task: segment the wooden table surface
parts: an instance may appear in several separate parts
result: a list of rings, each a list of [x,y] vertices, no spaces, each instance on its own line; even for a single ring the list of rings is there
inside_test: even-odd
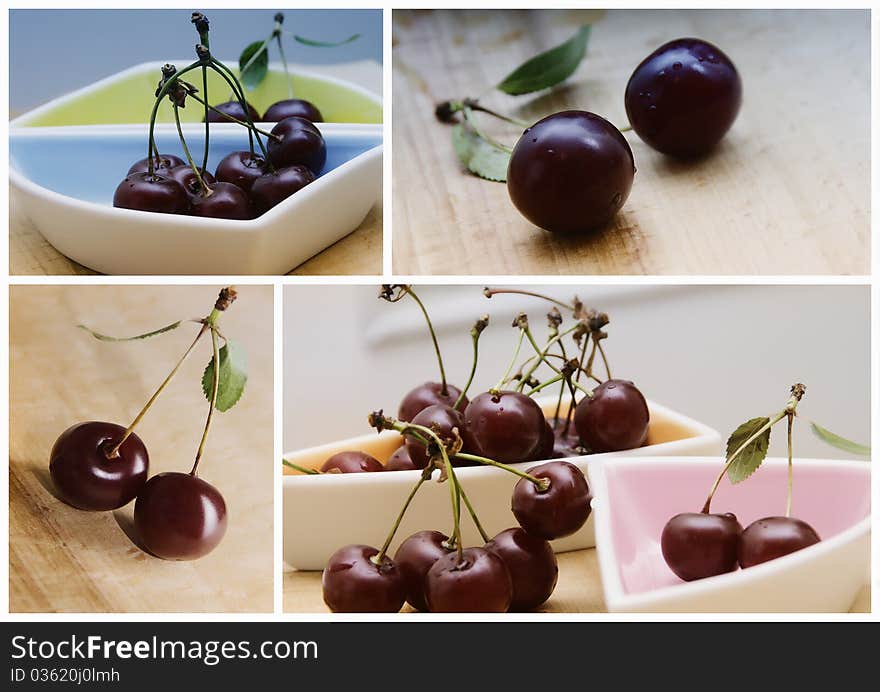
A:
[[[539,612],[554,613],[575,613],[606,612],[595,550],[591,549],[558,554],[557,558],[559,567],[559,578],[553,595]],[[299,572],[288,569],[283,576],[283,608],[285,613],[305,613],[328,612],[321,597],[321,572]],[[867,586],[860,594],[851,612],[870,612],[870,590]],[[402,612],[415,612],[408,604]]]
[[[395,11],[393,25],[393,200],[394,272],[401,274],[865,274],[869,272],[869,70],[870,22],[868,12],[692,11],[490,11]],[[495,92],[483,99],[486,105],[531,121],[568,107],[591,110],[622,126],[627,123],[622,94],[634,66],[663,42],[682,36],[699,36],[719,45],[735,61],[744,82],[744,106],[732,129],[714,153],[700,162],[678,163],[648,148],[633,132],[627,133],[638,169],[630,198],[610,228],[580,239],[558,239],[529,225],[511,205],[505,186],[464,174],[451,145],[449,128],[434,120],[433,104],[444,99],[480,96],[522,61],[569,38],[580,23],[593,23],[586,60],[561,88],[531,96],[511,97]],[[489,125],[485,129],[512,144],[520,132],[513,127]]]
[[[127,425],[193,339],[197,326],[187,324],[168,334],[132,343],[101,343],[75,327],[79,322],[113,335],[134,335],[180,319],[208,315],[220,287],[12,286],[11,292],[10,555],[10,612],[267,612],[273,608],[273,477],[277,465],[273,458],[273,295],[272,286],[239,286],[239,299],[222,318],[221,331],[246,347],[249,363],[249,380],[241,401],[227,413],[216,413],[199,474],[223,493],[229,513],[229,525],[223,541],[210,555],[192,562],[166,562],[142,552],[125,534],[131,526],[132,503],[118,512],[81,512],[54,497],[48,472],[48,455],[57,436],[75,422],[100,419]],[[200,344],[136,430],[150,450],[150,473],[190,470],[208,408],[199,381],[211,352],[209,338]]]

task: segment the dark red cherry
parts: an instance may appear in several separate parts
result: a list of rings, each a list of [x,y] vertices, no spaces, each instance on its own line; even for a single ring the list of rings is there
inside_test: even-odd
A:
[[[214,105],[214,108],[231,117],[242,122],[247,122],[246,114],[239,101],[230,101]],[[233,121],[215,111],[209,110],[207,118],[208,122],[212,122],[219,123],[223,122],[228,123]],[[246,104],[252,121],[256,122],[260,121],[260,113],[249,103]]]
[[[507,173],[507,187],[512,202],[524,217],[538,227],[551,232],[563,234],[587,232],[605,226],[622,207],[629,195],[636,169],[629,144],[616,127],[597,115],[582,111],[565,111],[548,116],[526,129],[513,150]]]
[[[298,117],[289,117],[276,124],[271,131],[272,137],[268,138],[268,156],[275,168],[281,168],[297,165],[303,165],[307,167],[316,175],[320,173],[324,166],[326,159],[326,146],[323,137],[318,129],[308,120]]]
[[[817,532],[807,523],[799,519],[789,517],[777,516],[759,519],[748,526],[742,533],[738,547],[738,561],[741,567],[746,568],[784,556],[821,541]]]
[[[529,469],[527,473],[538,478],[550,479],[550,486],[545,490],[538,489],[532,481],[523,478],[518,481],[514,488],[511,505],[512,512],[523,529],[534,536],[548,540],[552,540],[573,534],[584,525],[591,512],[592,495],[584,474],[573,464],[563,461],[552,461]]]
[[[519,527],[504,530],[489,541],[485,546],[487,550],[496,554],[503,560],[511,577],[513,592],[510,610],[532,610],[544,603],[552,594],[556,586],[558,575],[558,567],[555,555],[549,542],[531,535]]]
[[[300,117],[313,122],[323,122],[323,117],[321,113],[314,104],[306,100],[300,99],[287,99],[273,103],[266,111],[263,117],[263,122],[278,122],[289,117]]]
[[[172,169],[182,165],[186,165],[185,161],[177,156],[164,154],[159,154],[158,159],[154,154],[153,159],[153,172],[165,174]],[[132,175],[138,173],[149,172],[149,158],[144,158],[133,164],[128,171],[127,175]]]
[[[371,559],[379,553],[377,549],[364,545],[350,545],[337,550],[330,558],[322,574],[322,584],[324,603],[334,612],[398,612],[403,605],[405,598],[405,585],[403,577],[394,562],[386,554],[378,565]]]
[[[544,427],[539,445],[536,449],[532,461],[541,461],[553,458],[555,441],[555,435],[552,427],[549,422],[545,420]]]
[[[427,427],[437,434],[444,443],[451,443],[455,438],[453,430],[457,430],[459,436],[463,438],[466,434],[463,415],[457,410],[445,405],[438,404],[427,407],[418,413],[411,422],[416,425]],[[426,446],[412,435],[406,435],[406,446],[411,460],[419,468],[425,468],[429,460]]]
[[[530,397],[518,392],[504,391],[498,393],[484,392],[474,398],[465,409],[464,418],[467,434],[466,440],[470,449],[476,454],[504,463],[517,463],[532,460],[540,445],[545,432],[545,419],[542,410]]]
[[[257,154],[253,154],[249,151],[235,151],[223,158],[218,165],[215,174],[216,180],[233,184],[249,193],[253,184],[265,171],[265,160]]]
[[[649,422],[649,410],[645,399],[640,391],[632,382],[621,380],[608,380],[594,389],[591,397],[585,397],[578,404],[575,412],[574,421],[578,435],[590,450],[597,453],[633,449],[642,446],[647,438]]]
[[[310,183],[316,178],[310,169],[302,165],[294,165],[278,169],[274,172],[266,172],[253,182],[250,192],[250,196],[257,216],[261,215]]]
[[[413,462],[407,450],[405,442],[394,452],[385,464],[385,471],[417,470],[418,468]]]
[[[187,193],[191,201],[195,197],[201,194],[202,188],[192,168],[188,165],[184,164],[173,168],[167,171],[165,175],[177,181],[184,189]],[[214,184],[215,180],[214,176],[208,171],[200,171],[203,180],[210,186]]]
[[[503,560],[495,554],[483,548],[468,548],[463,550],[460,559],[456,550],[437,560],[427,573],[425,581],[425,596],[428,609],[432,612],[491,612],[504,613],[510,608],[513,592],[511,577]]]
[[[208,555],[221,541],[227,529],[227,509],[222,495],[213,485],[189,473],[169,472],[156,475],[149,479],[137,496],[134,512],[134,523],[143,544],[153,555],[168,560],[192,560]]]
[[[114,207],[161,213],[182,214],[188,211],[190,204],[188,195],[182,186],[174,179],[157,174],[150,175],[146,172],[130,174],[119,184],[114,194],[113,203]]]
[[[360,451],[344,451],[335,454],[328,458],[323,464],[319,470],[323,473],[349,473],[372,472],[383,471],[384,467],[379,461],[372,456]]]
[[[199,194],[192,199],[190,214],[195,216],[241,220],[246,220],[254,217],[250,199],[245,191],[233,184],[224,182],[216,182],[210,186],[211,195]]]
[[[448,537],[437,531],[424,530],[409,536],[399,547],[394,557],[394,561],[404,580],[406,588],[406,601],[419,611],[427,611],[428,607],[425,598],[425,581],[428,572],[436,561],[452,552],[444,545]]]
[[[453,385],[447,384],[445,393],[441,383],[433,382],[426,382],[409,391],[401,401],[398,411],[398,418],[403,421],[411,422],[419,412],[431,405],[442,404],[453,407],[461,394],[461,390]],[[457,409],[463,412],[469,401],[465,396]]]
[[[731,572],[737,568],[737,548],[742,532],[742,527],[734,514],[682,513],[671,518],[664,527],[661,537],[661,550],[666,563],[677,576],[686,582]]]
[[[104,511],[116,509],[125,505],[135,498],[147,480],[149,457],[144,444],[136,434],[132,433],[120,448],[118,457],[111,458],[107,456],[123,436],[126,428],[112,423],[94,421],[76,424],[64,431],[57,439],[50,453],[49,468],[51,477],[58,496],[65,502],[80,509],[92,511]]]
[[[719,48],[703,40],[692,38],[682,38],[664,44],[642,61],[632,74],[625,91],[625,107],[632,127],[642,140],[658,151],[677,157],[690,157],[704,155],[720,141],[736,119],[742,101],[742,84],[735,66]]]

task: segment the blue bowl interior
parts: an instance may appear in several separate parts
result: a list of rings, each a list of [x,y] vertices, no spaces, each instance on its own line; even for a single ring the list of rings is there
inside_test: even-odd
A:
[[[111,206],[114,192],[132,164],[148,155],[146,133],[132,134],[74,133],[42,138],[31,133],[10,135],[10,165],[33,182],[54,192],[81,200]],[[363,153],[381,144],[381,135],[368,133],[326,133],[325,138],[327,149],[327,161],[321,176]],[[208,168],[212,173],[221,159],[231,152],[248,149],[247,133],[237,131],[215,132],[211,132]],[[156,141],[160,152],[179,156],[185,159],[179,139],[175,131],[156,132]],[[185,132],[188,146],[197,164],[201,161],[205,133]]]

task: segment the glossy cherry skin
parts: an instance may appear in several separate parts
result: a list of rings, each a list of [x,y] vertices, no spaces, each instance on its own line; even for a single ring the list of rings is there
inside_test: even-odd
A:
[[[333,455],[324,462],[320,469],[321,473],[347,473],[376,472],[384,470],[384,466],[376,459],[370,455],[359,451],[344,451]]]
[[[239,101],[231,101],[213,105],[214,108],[231,117],[242,122],[247,122],[247,118],[244,110]],[[223,123],[228,123],[233,121],[214,111],[209,110],[207,118],[208,122]],[[250,103],[246,103],[252,122],[259,122],[261,118],[259,113]]]
[[[308,120],[298,117],[289,117],[276,124],[271,131],[272,137],[268,139],[268,156],[275,168],[281,168],[297,165],[303,165],[310,169],[315,175],[319,174],[323,168],[326,160],[326,146],[323,137],[318,129]]]
[[[227,529],[227,509],[222,495],[213,485],[189,473],[169,472],[156,475],[149,479],[138,495],[134,511],[134,523],[143,544],[153,555],[168,560],[193,560],[207,555],[220,543]]]
[[[195,197],[201,194],[202,188],[192,168],[188,165],[184,164],[173,168],[167,171],[164,175],[177,181],[184,189],[187,193],[191,201]],[[199,171],[206,184],[210,186],[215,183],[215,178],[209,171]]]
[[[251,200],[247,193],[235,185],[224,182],[216,182],[210,186],[212,193],[208,196],[200,194],[192,198],[190,214],[195,216],[241,220],[252,219],[254,215],[251,205]]]
[[[289,197],[307,185],[314,181],[315,177],[310,169],[302,165],[295,165],[278,169],[274,172],[266,172],[253,182],[250,192],[251,201],[257,216],[261,215]]]
[[[555,441],[555,435],[552,427],[549,422],[545,420],[544,427],[539,445],[533,455],[532,461],[541,461],[553,458]]]
[[[405,583],[402,575],[394,562],[386,554],[379,565],[370,560],[380,552],[376,549],[365,545],[349,545],[338,550],[331,556],[322,574],[322,584],[324,603],[334,612],[398,612],[403,605],[405,598]]]
[[[453,407],[461,394],[461,390],[453,385],[447,383],[445,394],[441,383],[433,382],[426,382],[409,391],[401,401],[398,411],[398,418],[403,421],[411,422],[419,412],[431,405],[442,404]],[[465,396],[461,404],[457,407],[459,411],[463,411],[469,402]]]
[[[145,172],[128,175],[119,185],[114,194],[113,203],[114,207],[161,213],[182,214],[188,211],[190,204],[189,198],[184,188],[174,179],[157,174],[151,175]]]
[[[253,154],[249,151],[235,151],[224,157],[219,163],[215,172],[216,180],[233,184],[248,192],[256,180],[265,173],[265,160],[258,154]]]
[[[323,117],[321,113],[314,104],[306,100],[300,99],[285,99],[272,104],[266,111],[263,117],[263,122],[279,122],[289,117],[300,117],[313,122],[323,122]]]
[[[394,452],[385,464],[385,471],[417,470],[418,468],[413,462],[407,450],[405,442]]]
[[[438,531],[423,530],[409,536],[399,547],[394,557],[394,561],[404,579],[406,587],[406,601],[416,609],[422,611],[428,611],[428,606],[425,597],[425,581],[428,572],[438,560],[452,551],[443,545],[449,538]]]
[[[506,613],[512,603],[513,591],[511,577],[503,560],[495,554],[483,548],[468,548],[463,550],[461,560],[456,550],[437,560],[427,573],[425,580],[425,599],[430,612],[462,612],[466,613],[485,612]]]
[[[643,445],[647,438],[649,423],[649,410],[645,399],[640,391],[632,382],[621,380],[608,380],[595,388],[591,397],[585,397],[579,402],[575,411],[574,424],[580,438],[589,449],[595,453],[634,449]]]
[[[467,434],[465,438],[469,448],[476,454],[503,463],[518,463],[534,459],[545,433],[545,419],[542,410],[530,397],[518,392],[504,391],[495,394],[488,392],[481,393],[471,401],[465,410],[464,417]]]
[[[166,173],[172,169],[186,164],[185,160],[173,155],[159,154],[158,160],[153,155],[153,170],[157,173]],[[133,164],[128,171],[127,175],[131,175],[137,173],[149,172],[149,158],[144,158]]]
[[[784,556],[821,541],[817,532],[808,524],[802,520],[790,517],[777,516],[760,519],[749,525],[742,533],[738,546],[738,561],[741,567],[746,568]]]
[[[77,424],[64,431],[57,439],[50,453],[49,470],[57,494],[64,502],[80,509],[92,511],[104,511],[116,509],[127,504],[137,496],[147,479],[149,459],[145,445],[137,435],[132,433],[120,448],[118,457],[110,459],[107,455],[123,436],[126,428],[112,423],[92,421]]]
[[[553,594],[558,578],[558,567],[556,558],[550,543],[543,539],[532,536],[520,527],[505,529],[484,545],[487,550],[496,554],[503,560],[511,577],[513,592],[510,609],[521,611],[534,609],[541,605]]]
[[[419,412],[411,422],[416,425],[427,427],[437,434],[445,442],[450,442],[454,440],[453,430],[457,430],[460,437],[465,438],[465,427],[463,415],[457,410],[445,405],[437,404],[428,407]],[[412,435],[406,435],[406,446],[411,460],[419,468],[425,468],[429,460],[426,446]]]
[[[583,455],[585,453],[584,446],[579,438],[573,420],[568,426],[568,430],[566,433],[566,420],[562,418],[558,419],[552,418],[547,420],[554,433],[554,437],[553,452],[551,458],[569,458]]]
[[[661,550],[666,563],[675,574],[684,581],[691,581],[730,572],[737,568],[737,549],[743,529],[734,514],[682,513],[671,518],[665,526],[661,535]]]
[[[535,537],[552,540],[573,534],[584,525],[591,512],[592,495],[584,474],[573,464],[563,461],[552,461],[529,469],[527,473],[533,476],[550,479],[550,487],[545,490],[539,490],[532,481],[523,478],[518,481],[512,494],[511,509],[522,528]]]
[[[524,217],[538,227],[554,233],[571,234],[588,232],[605,226],[623,206],[630,193],[635,172],[634,159],[628,143],[616,127],[597,115],[582,111],[565,111],[548,116],[526,129],[513,150],[507,173],[507,186],[511,201]]]
[[[653,148],[663,153],[678,157],[692,157],[706,154],[718,143],[733,124],[740,109],[742,97],[741,79],[732,61],[717,47],[701,39],[683,38],[666,43],[644,59],[632,74],[625,91],[625,106],[631,125],[640,138]]]

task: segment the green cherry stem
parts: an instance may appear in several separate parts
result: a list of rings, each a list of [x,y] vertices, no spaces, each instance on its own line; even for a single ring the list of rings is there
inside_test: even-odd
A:
[[[289,70],[281,39],[281,35],[280,31],[274,34],[277,46],[282,63],[286,79],[289,99],[293,99],[293,93],[292,82]]]
[[[792,433],[794,417],[794,412],[787,413],[787,436],[788,458],[787,496],[786,507],[786,517],[791,517],[792,503],[793,479],[793,462]]]
[[[462,102],[462,105],[472,110],[484,113],[511,124],[515,125],[522,128],[526,128],[530,127],[530,123],[498,112],[482,106],[477,99],[464,98]]]
[[[480,535],[484,543],[489,542],[489,537],[481,524],[477,515],[462,485],[456,475],[455,479],[461,499],[464,503],[474,524]]]
[[[202,102],[204,105],[204,116],[205,122],[204,149],[202,165],[202,170],[207,170],[210,141],[210,129],[209,116],[207,66],[202,65],[202,78],[204,98]],[[203,42],[203,45],[208,45]]]
[[[606,370],[607,379],[610,380],[612,379],[612,375],[610,369],[609,363],[607,358],[603,347],[600,340],[596,338],[596,345],[601,356],[604,366]]]
[[[476,371],[478,359],[478,345],[480,337],[488,324],[489,319],[489,315],[483,315],[474,325],[471,329],[470,333],[472,340],[473,355],[472,360],[472,366],[466,383],[454,404],[452,408],[458,410],[459,406],[463,403],[465,396],[471,385]]]
[[[320,471],[295,464],[285,459],[282,459],[282,463],[286,466],[295,470],[301,473],[309,475],[322,475]]]
[[[381,565],[398,529],[402,520],[412,501],[426,479],[423,475],[412,488],[394,522],[378,554],[369,559],[376,565]]]
[[[212,392],[210,401],[210,405],[201,439],[196,454],[193,466],[190,473],[195,478],[199,464],[202,457],[216,406],[219,388],[219,374],[220,366],[219,357],[218,338],[214,323],[219,315],[219,311],[215,309],[209,319],[209,323],[211,332],[213,359],[213,373]]]
[[[448,390],[445,370],[442,357],[440,350],[438,340],[432,322],[424,305],[410,285],[403,286],[403,289],[418,305],[423,315],[427,325],[432,341],[438,363],[441,380],[441,394],[445,396],[448,395]]]
[[[516,347],[513,356],[510,361],[504,374],[495,387],[489,390],[489,393],[494,393],[496,394],[502,390],[502,388],[508,380],[508,378],[519,356],[525,332],[522,326],[519,330],[519,334]]]
[[[275,171],[274,167],[269,159],[268,153],[259,135],[255,132],[256,128],[249,112],[244,94],[244,90],[234,73],[225,65],[212,56],[210,57],[211,63],[217,70],[233,90],[238,90],[238,99],[245,115],[248,126],[248,132],[250,140],[251,151],[253,154],[253,139],[255,139],[261,150],[264,159],[271,172]]]
[[[210,105],[204,100],[194,93],[190,93],[189,97],[206,106],[211,111],[219,115],[225,119],[235,124],[237,124],[246,128],[250,128],[247,122],[238,119],[222,111],[215,107]],[[270,139],[281,141],[280,137],[255,126],[253,130]]]
[[[214,193],[204,180],[201,173],[195,164],[184,136],[179,116],[179,108],[176,102],[173,106],[173,111],[176,125],[180,141],[186,158],[197,179],[205,197],[211,196]]]
[[[495,148],[508,153],[512,153],[513,149],[490,136],[486,134],[482,131],[477,123],[472,111],[469,107],[465,106],[462,110],[465,120],[472,129],[476,135]]]
[[[505,294],[511,294],[522,295],[542,299],[573,312],[575,308],[574,306],[542,294],[525,290],[506,288],[497,288],[485,287],[482,292],[486,298],[491,299],[494,295]]]
[[[154,102],[150,117],[148,141],[148,172],[151,177],[154,175],[154,169],[152,153],[150,149],[155,149],[156,157],[159,158],[159,153],[155,143],[154,130],[158,109],[163,99],[168,93],[172,85],[174,85],[179,77],[201,65],[201,61],[197,61],[180,71],[175,71],[174,75],[165,81],[158,93]]]
[[[509,465],[484,457],[468,453],[460,452],[454,455],[457,458],[467,461],[471,461],[501,469],[527,480],[533,483],[539,491],[543,491],[549,488],[550,484],[549,479],[536,477],[521,471]]]

